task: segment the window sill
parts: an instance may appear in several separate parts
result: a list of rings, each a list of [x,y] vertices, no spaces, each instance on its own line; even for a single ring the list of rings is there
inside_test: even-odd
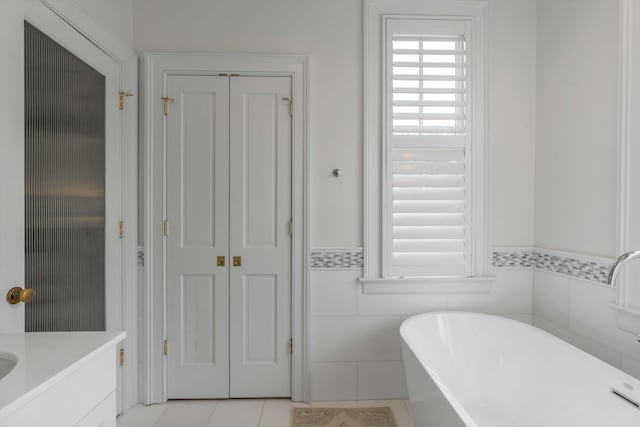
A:
[[[640,310],[630,308],[622,306],[615,304],[610,304],[609,306],[616,311],[616,319],[617,327],[622,330],[631,333],[635,335],[640,335]]]
[[[360,278],[364,294],[485,294],[491,291],[495,277],[463,277],[459,278]]]

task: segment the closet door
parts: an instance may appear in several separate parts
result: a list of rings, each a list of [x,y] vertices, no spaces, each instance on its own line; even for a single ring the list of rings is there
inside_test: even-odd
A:
[[[291,217],[291,122],[289,99],[291,95],[291,79],[287,77],[232,77],[230,87],[230,255],[232,259],[230,270],[230,397],[278,397],[291,396],[291,356],[289,351],[291,300],[291,237],[289,233],[289,224]]]
[[[168,362],[168,398],[225,398],[229,396],[229,270],[227,265],[218,265],[218,257],[227,257],[229,250],[229,77],[207,76],[169,76],[168,81],[167,96],[176,100],[169,105],[170,112],[166,117],[166,215],[170,227],[166,242],[167,336],[169,341]]]

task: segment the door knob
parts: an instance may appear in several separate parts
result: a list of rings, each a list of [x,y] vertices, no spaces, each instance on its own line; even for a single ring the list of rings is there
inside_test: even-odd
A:
[[[21,287],[12,287],[8,292],[6,297],[8,304],[18,304],[19,302],[28,303],[32,301],[34,296],[34,290],[31,288],[22,289]]]
[[[234,256],[233,259],[233,266],[236,267],[240,267],[241,265],[241,256]]]

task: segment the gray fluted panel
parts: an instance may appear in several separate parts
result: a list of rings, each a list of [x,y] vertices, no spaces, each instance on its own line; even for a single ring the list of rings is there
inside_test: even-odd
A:
[[[105,79],[102,75],[31,25],[25,22],[25,194],[26,286],[35,288],[35,299],[26,306],[26,331],[72,331],[105,329],[105,244],[104,233],[105,211]]]

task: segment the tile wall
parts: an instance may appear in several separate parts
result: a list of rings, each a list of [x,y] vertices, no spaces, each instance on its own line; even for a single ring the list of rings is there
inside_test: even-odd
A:
[[[509,268],[497,268],[494,273],[496,277],[490,292],[481,294],[452,294],[388,295],[364,294],[359,279],[362,275],[362,259],[352,254],[361,253],[361,249],[343,249],[346,255],[342,257],[339,249],[323,250],[313,250],[310,289],[310,328],[311,400],[360,400],[406,398],[407,394],[402,362],[399,328],[403,320],[413,315],[431,311],[454,310],[467,310],[498,314],[526,322],[532,323],[532,303],[533,273],[530,267],[513,266]],[[359,263],[351,263],[352,259],[359,259]]]
[[[610,307],[616,300],[616,289],[604,285],[596,281],[584,279],[546,270],[536,269],[534,273],[533,302],[533,324],[569,342],[585,351],[640,379],[640,343],[637,336],[619,328],[617,324],[617,312]]]

